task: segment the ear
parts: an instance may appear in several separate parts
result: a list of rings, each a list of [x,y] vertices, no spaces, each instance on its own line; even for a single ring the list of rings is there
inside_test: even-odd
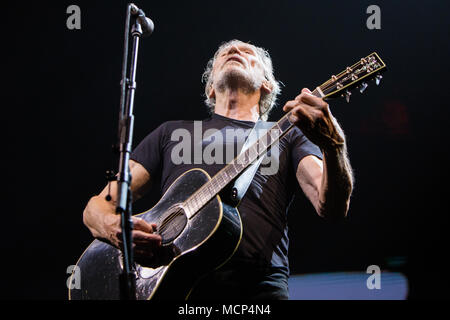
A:
[[[213,86],[211,85],[209,90],[208,97],[210,99],[216,98],[215,97],[215,91]]]
[[[263,79],[263,82],[261,86],[262,93],[264,93],[266,95],[271,93],[273,89],[273,85],[269,81],[265,79],[264,81]]]

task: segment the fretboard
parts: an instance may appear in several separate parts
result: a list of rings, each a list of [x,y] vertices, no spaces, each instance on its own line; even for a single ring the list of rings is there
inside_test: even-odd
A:
[[[272,145],[281,139],[293,128],[294,124],[289,121],[289,116],[292,112],[288,112],[273,126],[268,130],[256,141],[221,170],[209,181],[201,187],[183,203],[187,217],[191,218],[207,203],[215,196],[235,178],[251,164],[260,157],[265,155]],[[317,88],[311,93],[318,97],[323,97],[321,90]]]

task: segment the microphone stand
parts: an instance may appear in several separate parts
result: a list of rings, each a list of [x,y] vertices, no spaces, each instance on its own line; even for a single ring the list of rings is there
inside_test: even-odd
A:
[[[131,216],[132,212],[131,175],[129,167],[129,161],[132,145],[134,118],[133,111],[136,86],[136,71],[139,45],[139,41],[143,33],[141,23],[142,19],[136,18],[131,29],[132,41],[131,62],[129,76],[127,79],[128,50],[130,29],[130,23],[133,6],[136,8],[133,4],[128,4],[126,13],[124,46],[122,71],[120,107],[118,136],[120,158],[117,179],[118,187],[116,213],[121,215],[121,222],[123,242],[123,271],[120,277],[120,287],[121,299],[128,300],[136,300],[136,277],[134,265],[132,242],[132,233],[133,225]]]

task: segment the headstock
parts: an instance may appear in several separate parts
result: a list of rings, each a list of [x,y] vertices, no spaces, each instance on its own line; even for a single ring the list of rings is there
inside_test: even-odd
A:
[[[373,79],[378,86],[382,78],[381,73],[386,70],[386,66],[377,53],[374,52],[356,63],[350,67],[348,67],[343,71],[337,75],[333,75],[330,79],[317,88],[323,99],[328,99],[340,96],[344,96],[349,103],[351,92],[349,91],[357,86],[362,94],[368,86],[367,81]]]

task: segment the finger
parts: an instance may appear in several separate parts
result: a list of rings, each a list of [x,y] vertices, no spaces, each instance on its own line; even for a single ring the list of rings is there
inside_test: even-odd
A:
[[[290,123],[298,124],[302,122],[304,122],[304,120],[312,121],[312,117],[308,113],[313,111],[311,107],[303,103],[298,103],[298,102],[293,106],[289,106],[289,107],[291,114],[289,118]]]
[[[148,241],[152,241],[161,239],[161,236],[157,234],[144,232],[144,231],[137,230],[133,230],[132,233],[133,241],[138,241],[143,242]]]
[[[291,113],[291,122],[292,122],[297,125],[302,129],[306,130],[310,128],[312,126],[313,120],[312,115],[308,112],[307,108],[311,108],[307,106],[299,106],[295,108],[294,108]]]
[[[154,231],[152,224],[151,224],[147,222],[141,218],[137,217],[132,217],[133,221],[133,229],[136,230],[140,230],[149,233],[153,233]]]
[[[298,101],[294,100],[290,100],[292,101],[289,101],[284,105],[283,110],[286,112],[290,111],[292,109],[298,105]]]
[[[320,98],[319,98],[311,94],[304,92],[301,93],[299,97],[299,100],[304,103],[314,107],[324,107],[328,104]]]
[[[154,234],[145,233],[145,232],[137,230],[134,230],[132,233],[133,242],[137,244],[149,245],[153,246],[157,246],[161,245],[162,239],[160,235]]]
[[[300,97],[301,99],[302,94],[307,94],[312,95],[312,93],[308,88],[304,88],[302,89],[300,94],[296,96],[295,100],[300,100]]]
[[[305,106],[298,106],[292,110],[291,114],[294,116],[295,116],[300,119],[303,118],[307,117],[309,116],[305,109]]]
[[[137,230],[133,230],[132,233],[132,239],[134,243],[148,243],[152,242],[157,244],[161,242],[162,238],[160,235],[151,233],[147,233],[143,231]],[[121,231],[117,233],[118,235],[118,243],[123,244],[122,232]]]

